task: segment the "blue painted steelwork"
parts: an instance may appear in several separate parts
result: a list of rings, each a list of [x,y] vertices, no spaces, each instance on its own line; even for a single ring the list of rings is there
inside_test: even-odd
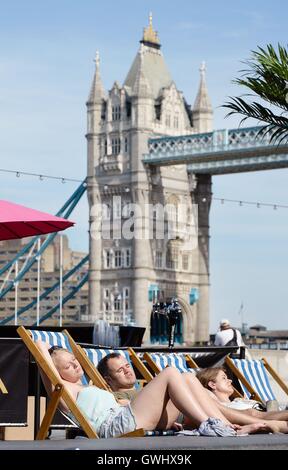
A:
[[[82,287],[88,280],[88,273],[86,273],[82,279],[78,284],[79,285],[72,287],[71,292],[64,297],[63,297],[62,301],[62,305],[63,305],[71,299]],[[60,304],[60,302],[57,304],[52,308],[43,316],[39,319],[39,323],[41,323],[52,316],[59,308]],[[37,322],[36,322],[31,326],[37,326]]]
[[[73,201],[77,198],[77,203],[87,189],[86,180],[84,180],[62,207],[55,215],[67,219],[71,212],[72,211],[65,213],[65,211]],[[0,270],[0,277],[4,273],[19,259],[30,250],[35,242],[41,237],[36,236],[21,249],[16,256],[10,261],[2,268]],[[72,209],[73,211],[75,204]]]
[[[85,257],[74,267],[63,276],[62,282],[64,282],[68,279],[76,272],[86,263],[87,263],[89,259],[89,255]],[[54,285],[47,289],[41,294],[39,299],[40,301],[44,299],[60,286],[60,278]],[[33,308],[37,303],[37,298],[34,299],[34,300],[25,306],[21,308],[17,311],[17,318],[27,311],[28,310]],[[6,324],[15,319],[15,314],[12,315],[8,317],[7,317],[1,321],[0,322],[1,325]]]
[[[191,288],[189,295],[189,304],[192,305],[198,301],[199,299],[199,290],[196,288]]]
[[[14,286],[16,282],[19,282],[37,260],[37,257],[40,256],[51,243],[57,235],[57,231],[47,236],[41,247],[25,265],[20,271],[13,281],[12,280],[8,281],[9,285],[0,293],[0,299],[4,297]],[[68,200],[56,215],[62,216],[64,218],[68,218],[81,198],[85,192],[87,188],[85,180],[77,189]],[[0,275],[12,266],[20,257],[28,251],[39,237],[37,235],[30,243],[19,252],[15,258],[10,262],[1,270]]]
[[[257,126],[245,128],[216,130],[212,132],[206,133],[172,137],[165,137],[149,139],[148,144],[149,154],[143,155],[143,163],[149,165],[164,166],[162,165],[188,164],[198,164],[207,162],[240,158],[251,158],[256,156],[261,157],[288,153],[288,144],[275,145],[270,143],[270,133],[262,134],[263,127]],[[257,162],[258,169],[260,169],[261,163]]]

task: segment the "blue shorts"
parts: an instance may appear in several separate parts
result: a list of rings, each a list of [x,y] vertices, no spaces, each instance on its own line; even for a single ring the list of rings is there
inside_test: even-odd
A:
[[[98,434],[100,438],[105,438],[114,437],[134,431],[137,427],[135,417],[131,408],[130,403],[128,405],[110,409],[110,413],[106,420],[101,424],[98,430]]]

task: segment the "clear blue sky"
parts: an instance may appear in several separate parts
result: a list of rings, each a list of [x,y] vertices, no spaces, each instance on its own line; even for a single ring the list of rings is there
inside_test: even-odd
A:
[[[270,42],[287,44],[287,5],[282,1],[242,1],[237,5],[227,1],[190,2],[186,0],[170,1],[127,1],[49,0],[49,2],[12,0],[1,3],[0,28],[0,148],[1,168],[79,178],[86,176],[86,111],[85,104],[93,76],[95,50],[100,50],[102,79],[107,90],[115,81],[123,82],[138,48],[144,26],[148,24],[148,13],[152,10],[154,28],[158,31],[165,59],[178,88],[183,91],[188,102],[193,104],[199,81],[199,66],[202,60],[206,60],[208,89],[215,111],[215,128],[238,126],[238,118],[224,120],[225,113],[219,107],[229,95],[239,94],[240,90],[230,82],[242,67],[241,61],[250,56],[250,50]],[[261,323],[270,328],[287,328],[287,294],[288,254],[287,249],[288,211],[224,204],[214,201],[211,207],[211,332],[215,331],[219,318],[228,317],[237,326],[242,320],[238,313],[242,300],[244,305],[244,320],[250,324]],[[287,169],[278,171],[218,177],[213,179],[214,197],[288,204]],[[1,197],[55,213],[77,186],[71,183],[42,182],[32,178],[17,178],[0,172]],[[85,197],[73,217],[78,227],[69,231],[72,249],[87,250],[87,205]]]

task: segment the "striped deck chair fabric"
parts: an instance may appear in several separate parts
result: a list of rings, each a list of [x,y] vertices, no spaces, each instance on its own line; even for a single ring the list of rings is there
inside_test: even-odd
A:
[[[115,349],[104,349],[86,348],[82,347],[87,356],[94,366],[97,368],[98,365],[101,359],[102,359],[109,354],[113,353],[117,353],[125,357],[128,362],[131,363],[130,357],[128,351]]]
[[[260,397],[263,402],[270,400],[275,400],[276,398],[272,390],[266,370],[261,360],[232,359],[233,363],[250,384]],[[240,384],[243,391],[245,397],[250,398],[250,394],[246,387],[242,384],[240,379]]]
[[[188,372],[192,372],[195,373],[195,370],[188,367],[186,361],[185,354],[179,353],[150,353],[150,357],[161,371],[167,367],[175,367],[182,373]]]

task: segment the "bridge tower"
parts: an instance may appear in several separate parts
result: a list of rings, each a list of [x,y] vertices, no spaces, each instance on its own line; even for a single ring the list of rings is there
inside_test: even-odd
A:
[[[209,330],[209,204],[202,201],[208,201],[211,193],[211,179],[188,175],[186,165],[170,166],[147,170],[142,163],[142,155],[148,152],[148,139],[152,137],[186,135],[212,130],[212,110],[205,81],[205,68],[201,67],[201,77],[199,90],[193,109],[187,103],[182,93],[177,88],[166,66],[158,36],[153,27],[151,14],[149,24],[144,30],[139,49],[123,84],[115,82],[111,90],[106,93],[101,81],[98,54],[96,58],[96,70],[87,104],[88,186],[90,240],[89,311],[93,319],[103,318],[114,323],[134,322],[138,326],[146,327],[145,341],[150,340],[150,320],[152,304],[157,298],[165,300],[176,295],[183,308],[183,335],[185,343],[207,341]],[[193,212],[192,203],[199,203],[199,246],[194,242],[189,245],[185,238],[189,217]],[[123,233],[124,226],[129,224],[129,215],[134,217],[131,238]],[[199,301],[193,304],[190,293],[192,289],[199,291]],[[163,222],[164,231],[158,230],[156,222]],[[165,236],[169,230],[170,238]],[[99,204],[103,205],[99,212]]]

